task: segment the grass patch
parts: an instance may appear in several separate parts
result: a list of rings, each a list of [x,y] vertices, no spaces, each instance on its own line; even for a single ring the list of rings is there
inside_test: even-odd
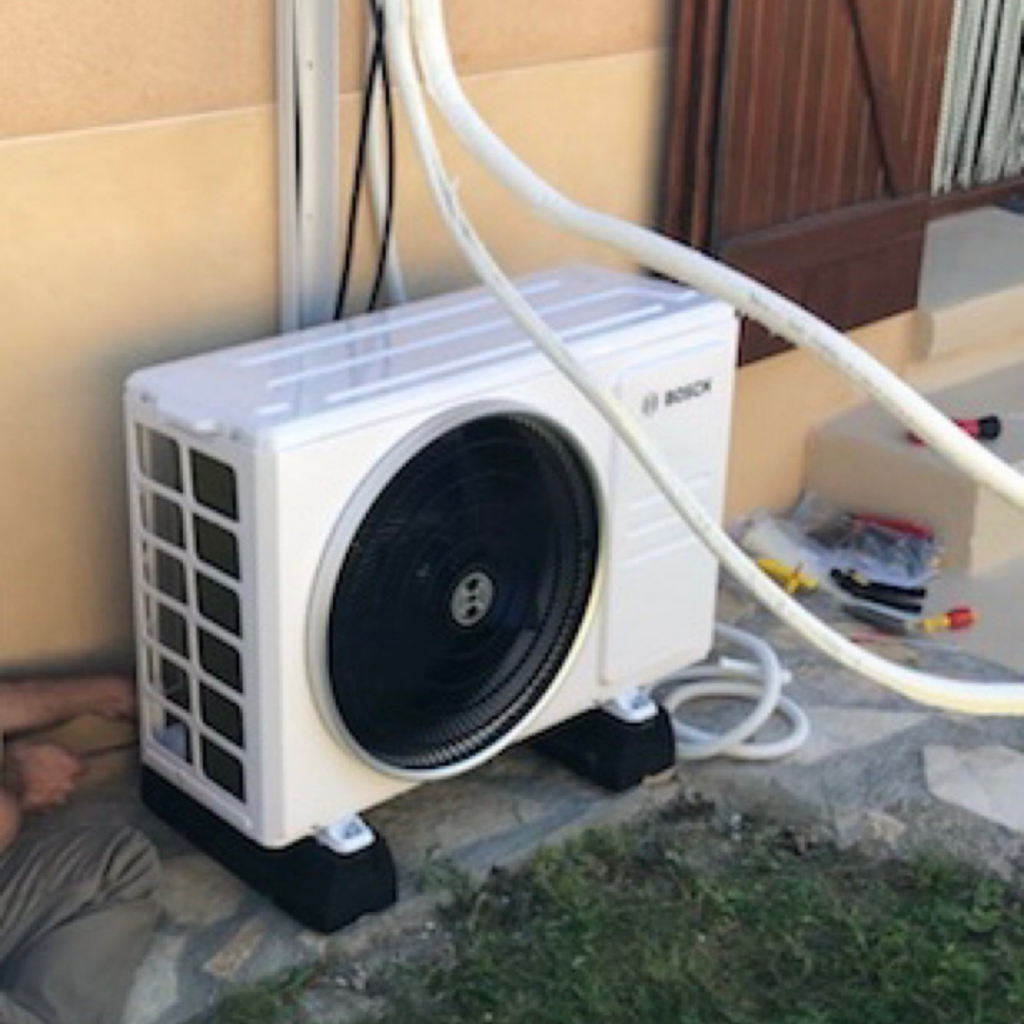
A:
[[[320,977],[320,967],[309,967],[296,969],[228,997],[219,1005],[212,1015],[203,1018],[205,1024],[291,1024],[301,1012],[298,1004],[302,996]]]
[[[481,890],[458,894],[446,916],[452,952],[442,964],[420,963],[391,971],[373,983],[374,994],[385,998],[384,1024],[731,1024],[1017,1024],[1024,1019],[1024,916],[1018,896],[1005,885],[954,866],[932,862],[876,863],[826,847],[806,848],[778,830],[755,828],[736,833],[706,821],[664,819],[629,829],[596,832],[538,857],[522,872],[500,874]],[[246,1020],[307,1022],[300,1012]]]
[[[787,836],[768,830],[748,831],[737,840],[703,825],[703,831],[660,823],[642,829],[595,833],[556,851],[542,854],[526,871],[500,878],[452,910],[455,962],[423,977],[421,968],[390,979],[391,1006],[386,1024],[563,1024],[570,1021],[658,1024],[893,1024],[899,1022],[1018,1024],[1024,1017],[1024,924],[1018,899],[1003,885],[951,866],[932,863],[879,865],[825,848],[798,853]]]

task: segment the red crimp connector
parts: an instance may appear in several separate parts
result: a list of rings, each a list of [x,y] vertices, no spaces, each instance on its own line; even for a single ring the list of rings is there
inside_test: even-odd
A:
[[[968,607],[958,607],[949,610],[946,614],[949,621],[948,628],[953,631],[969,629],[978,621],[978,615],[974,610]]]
[[[970,436],[980,441],[989,441],[997,439],[1002,434],[1002,422],[997,415],[987,415],[974,419],[952,419],[953,423]],[[916,445],[924,445],[924,441],[909,431],[906,438]]]

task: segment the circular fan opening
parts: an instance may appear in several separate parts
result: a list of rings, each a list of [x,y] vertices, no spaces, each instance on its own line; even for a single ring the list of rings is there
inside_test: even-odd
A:
[[[589,473],[573,447],[547,423],[529,416],[506,414],[481,417],[450,430],[416,453],[389,481],[360,524],[338,573],[330,606],[327,643],[330,691],[347,734],[376,762],[404,771],[431,771],[455,765],[487,749],[514,728],[549,690],[574,642],[589,603],[598,551],[598,514]]]

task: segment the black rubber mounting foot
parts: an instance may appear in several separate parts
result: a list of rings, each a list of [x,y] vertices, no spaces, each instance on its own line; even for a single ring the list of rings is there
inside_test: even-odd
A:
[[[633,788],[646,778],[668,770],[675,764],[675,742],[670,719],[665,709],[659,708],[656,716],[648,721],[636,724],[628,723],[604,711],[593,710],[569,720],[537,737],[532,744],[537,750],[585,778],[611,791],[620,792]]]
[[[393,904],[398,896],[394,862],[383,838],[377,835],[374,844],[358,853],[340,856],[310,837],[282,849],[267,849],[249,839],[153,771],[143,767],[142,796],[146,806],[201,849],[254,888],[270,898],[305,927],[328,935],[367,913],[381,910]]]

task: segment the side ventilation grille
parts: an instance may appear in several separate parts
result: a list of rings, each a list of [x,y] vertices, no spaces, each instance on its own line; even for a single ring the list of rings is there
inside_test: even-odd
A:
[[[144,692],[144,742],[172,758],[201,784],[211,784],[241,803],[246,801],[246,764],[244,624],[241,590],[244,568],[240,562],[238,484],[233,467],[151,428],[136,426],[133,492],[140,528],[135,539],[143,631],[141,669]]]

